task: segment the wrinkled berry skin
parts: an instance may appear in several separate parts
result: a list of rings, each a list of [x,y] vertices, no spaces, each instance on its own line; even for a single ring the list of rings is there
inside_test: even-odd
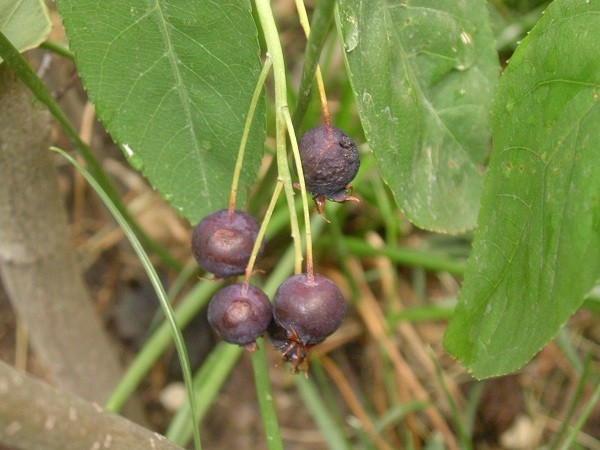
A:
[[[306,273],[289,277],[281,284],[275,294],[273,302],[273,317],[277,324],[287,330],[289,340],[293,340],[305,346],[312,346],[321,342],[339,327],[345,315],[345,303],[342,293],[330,279],[321,275],[315,274],[314,279],[311,283]]]
[[[298,144],[307,190],[315,197],[321,196],[339,202],[349,199],[346,192],[351,182],[357,174],[360,164],[358,149],[354,141],[341,130],[335,127],[322,125],[307,130],[299,139]]]
[[[228,210],[224,209],[213,213],[205,217],[194,229],[191,242],[193,255],[201,268],[212,273],[219,278],[227,278],[232,276],[244,274],[259,228],[258,222],[250,215],[241,211],[234,211],[230,218]],[[259,256],[262,251],[263,246],[261,245]]]
[[[265,332],[272,319],[272,306],[264,292],[256,286],[248,285],[246,289],[243,283],[227,286],[216,293],[212,298],[208,307],[208,320],[211,326],[224,341],[244,346],[251,344],[261,335]]]

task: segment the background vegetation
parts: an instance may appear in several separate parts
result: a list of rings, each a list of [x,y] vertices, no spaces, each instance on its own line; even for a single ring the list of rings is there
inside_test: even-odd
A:
[[[58,12],[49,11],[54,27],[49,39],[43,3],[0,1],[0,163],[1,269],[3,286],[13,308],[5,300],[0,347],[2,359],[166,435],[175,445],[191,445],[196,419],[204,448],[537,448],[598,448],[598,283],[600,268],[600,166],[598,6],[594,1],[478,1],[393,3],[382,1],[307,2],[313,32],[306,45],[302,2],[156,2],[57,3],[70,42],[67,50]],[[348,299],[349,313],[341,329],[314,350],[308,379],[290,374],[266,339],[252,356],[232,345],[217,343],[205,321],[204,307],[222,283],[203,279],[189,253],[190,227],[206,214],[225,207],[244,123],[267,50],[273,61],[273,76],[268,78],[249,131],[237,205],[263,218],[276,180],[287,175],[276,155],[285,144],[285,106],[298,134],[322,121],[318,96],[309,89],[319,60],[332,120],[360,144],[363,165],[352,187],[362,202],[326,205],[328,223],[313,213],[312,225],[316,270],[335,280]],[[0,402],[0,441],[28,448],[78,448],[107,440],[107,428],[134,426],[111,415],[94,416],[88,402],[57,393],[2,366],[0,394],[13,400]],[[266,233],[266,249],[253,280],[271,297],[281,281],[298,268],[299,256],[290,238],[301,204],[289,195],[278,199]],[[183,394],[182,373],[172,344],[175,322],[182,332],[192,371],[194,414]],[[127,448],[147,445],[143,428],[127,428],[109,437]],[[75,170],[47,149],[52,145],[71,150],[88,171]],[[26,414],[35,395],[57,408],[33,416]],[[75,442],[64,423],[80,420],[90,424]],[[26,54],[29,64],[17,53],[42,43],[41,48]]]

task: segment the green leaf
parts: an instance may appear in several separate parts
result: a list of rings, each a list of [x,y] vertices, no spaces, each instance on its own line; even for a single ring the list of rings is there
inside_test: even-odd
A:
[[[183,0],[176,2],[165,0],[98,1],[60,0],[59,7],[76,62],[86,88],[99,116],[115,141],[120,145],[133,167],[140,169],[153,185],[181,213],[194,224],[207,213],[227,206],[233,171],[246,115],[261,68],[257,35],[248,0],[212,1]],[[265,128],[264,101],[260,101],[248,141],[244,169],[241,175],[239,191],[245,194],[255,177],[263,150]]]
[[[344,43],[346,60],[366,137],[378,163],[382,176],[392,189],[398,203],[411,221],[422,228],[447,232],[457,232],[472,228],[475,224],[482,187],[482,167],[489,150],[488,114],[497,80],[499,69],[485,2],[481,0],[444,1],[424,0],[411,1],[377,0],[339,0],[338,26]]]
[[[555,0],[514,54],[501,80],[493,111],[492,126],[495,145],[486,179],[478,230],[456,311],[445,335],[446,349],[471,369],[476,377],[499,375],[518,369],[533,357],[556,333],[574,311],[578,309],[600,275],[600,49],[600,4],[596,2]]]
[[[17,49],[21,52],[36,47],[45,39],[51,28],[51,24],[47,9],[43,0],[0,0],[0,30]],[[2,62],[2,58],[0,58],[0,63]]]

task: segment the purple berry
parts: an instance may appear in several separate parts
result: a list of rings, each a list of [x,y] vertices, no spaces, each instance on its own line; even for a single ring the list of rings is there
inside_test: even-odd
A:
[[[221,210],[207,216],[195,227],[192,237],[192,251],[195,258],[202,269],[212,273],[219,278],[224,278],[244,274],[246,266],[249,260],[259,229],[259,223],[250,215],[241,211],[235,211],[231,214],[226,210]],[[259,256],[264,246],[260,245]]]
[[[274,321],[288,332],[288,339],[294,336],[301,345],[312,346],[321,342],[339,327],[345,315],[345,303],[342,293],[331,280],[321,275],[315,274],[312,282],[306,273],[289,277],[279,287],[274,297],[273,308]]]
[[[280,352],[284,359],[290,361],[294,374],[301,366],[306,374],[307,368],[307,361],[311,348],[321,342],[339,327],[345,315],[345,302],[342,294],[335,284],[329,279],[316,273],[311,281],[306,273],[289,277],[280,286],[275,294],[273,305],[273,318],[267,330],[275,348]]]
[[[317,205],[322,204],[326,198],[338,202],[357,199],[348,195],[350,184],[356,175],[360,165],[359,154],[355,142],[341,130],[335,127],[323,125],[308,129],[298,141],[299,150],[307,189],[315,198]]]
[[[257,338],[265,332],[272,318],[272,306],[264,292],[256,286],[241,284],[233,284],[218,291],[212,298],[208,307],[208,322],[224,341],[244,346],[251,346]]]

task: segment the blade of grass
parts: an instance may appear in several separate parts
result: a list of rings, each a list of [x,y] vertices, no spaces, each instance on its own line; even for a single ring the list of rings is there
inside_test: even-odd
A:
[[[188,262],[184,266],[181,272],[177,275],[176,279],[172,282],[167,293],[170,299],[176,299],[181,292],[185,286],[190,280],[193,275],[198,272],[198,265],[194,259],[190,258]]]
[[[203,419],[208,409],[220,391],[231,371],[243,353],[243,348],[222,342],[217,345],[217,346],[206,359],[194,377],[193,383],[198,409],[198,416],[200,421]],[[185,447],[193,436],[193,428],[190,419],[190,411],[188,403],[182,405],[173,418],[165,434],[166,438],[174,443]]]
[[[560,448],[560,450],[567,450],[573,448],[573,444],[576,440],[579,433],[580,432],[592,411],[595,406],[600,399],[600,384],[598,384],[591,397],[585,406],[580,415],[576,423],[567,436],[567,438],[563,444]]]
[[[344,244],[348,252],[357,256],[377,256],[382,255],[386,256],[396,264],[419,267],[432,271],[446,271],[454,275],[463,275],[466,267],[466,262],[458,261],[454,258],[450,258],[442,254],[424,250],[408,248],[395,248],[387,246],[380,248],[373,247],[366,243],[364,239],[346,236],[344,239]]]
[[[370,180],[373,187],[377,202],[377,206],[385,225],[385,241],[390,248],[396,247],[398,243],[398,237],[400,234],[399,218],[397,213],[397,206],[395,205],[390,197],[381,177],[374,177]]]
[[[105,173],[100,163],[96,158],[89,147],[80,137],[46,86],[29,65],[23,57],[1,31],[0,33],[0,55],[6,64],[28,88],[40,102],[44,104],[63,129],[66,134],[73,142],[76,148],[84,159],[91,173],[111,201],[116,207],[120,214],[124,216],[127,222],[134,230],[136,235],[142,242],[143,246],[158,256],[165,265],[177,271],[181,270],[182,263],[169,254],[165,249],[156,242],[149,238],[133,218],[122,201],[116,190]]]
[[[177,276],[168,289],[167,294],[171,304],[173,304],[180,293],[185,286],[190,280],[193,275],[198,272],[199,268],[194,258],[190,258],[181,271],[177,275]],[[149,327],[149,331],[152,332],[164,321],[164,314],[163,310],[159,308],[155,313]],[[178,321],[182,329],[186,327],[183,325]]]
[[[269,380],[268,367],[265,348],[265,341],[262,337],[257,340],[258,348],[252,355],[252,360],[255,382],[262,421],[266,437],[267,448],[270,450],[283,450],[283,445],[280,434],[279,425],[276,414],[273,395],[271,385]]]
[[[475,382],[470,390],[465,409],[465,416],[464,421],[465,431],[468,436],[472,436],[475,422],[475,418],[483,390],[485,386],[485,382]]]
[[[574,348],[573,344],[570,339],[566,329],[563,326],[559,331],[557,335],[556,342],[558,346],[563,353],[578,373],[582,374],[584,369],[584,363],[580,358],[577,349]]]
[[[561,440],[567,432],[568,426],[572,418],[578,404],[584,392],[586,382],[590,373],[592,358],[591,353],[588,353],[584,364],[572,399],[571,400],[565,416],[561,421],[561,425],[554,438],[550,448],[552,450],[556,450]]]
[[[345,425],[341,410],[337,404],[332,388],[331,384],[319,359],[315,354],[313,354],[310,363],[311,374],[314,374],[314,379],[318,388],[321,393],[323,400],[325,406],[329,412],[338,429],[343,430]]]
[[[315,422],[320,429],[330,449],[340,450],[350,450],[352,447],[345,437],[342,431],[336,425],[332,419],[323,402],[321,396],[312,380],[299,375],[294,378],[296,386],[302,396],[305,403]]]
[[[454,398],[449,391],[440,367],[437,360],[431,351],[430,358],[435,368],[435,372],[438,385],[441,386],[445,398],[450,407],[451,416],[460,441],[461,448],[467,450],[472,449],[472,446],[470,437],[466,430],[464,420],[461,416],[459,409]]]
[[[174,313],[162,284],[149,258],[142,245],[127,220],[120,212],[117,206],[113,203],[108,195],[90,173],[84,168],[68,154],[60,149],[53,147],[52,150],[57,152],[67,159],[85,178],[99,196],[119,224],[139,258],[150,280],[159,299],[168,321],[173,335],[177,352],[181,363],[181,367],[190,405],[192,420],[194,424],[194,443],[197,450],[201,450],[201,444],[197,417],[198,417],[193,387],[190,365],[187,352],[183,338],[175,319]]]
[[[382,416],[377,419],[374,423],[376,430],[379,432],[383,431],[387,426],[392,425],[396,422],[401,421],[406,415],[423,410],[428,405],[424,402],[420,401],[414,401],[397,405],[392,407]]]
[[[105,408],[113,412],[118,412],[126,401],[166,349],[172,342],[172,336],[169,323],[165,320],[152,334],[147,340],[132,363],[106,403]],[[209,281],[204,281],[197,284],[178,306],[174,313],[176,322],[183,328],[196,316],[198,312],[209,300],[222,283]]]
[[[402,321],[406,321],[414,323],[429,321],[442,321],[450,319],[455,309],[455,301],[451,303],[411,307],[396,313],[388,313],[387,317],[388,323],[392,326]]]

